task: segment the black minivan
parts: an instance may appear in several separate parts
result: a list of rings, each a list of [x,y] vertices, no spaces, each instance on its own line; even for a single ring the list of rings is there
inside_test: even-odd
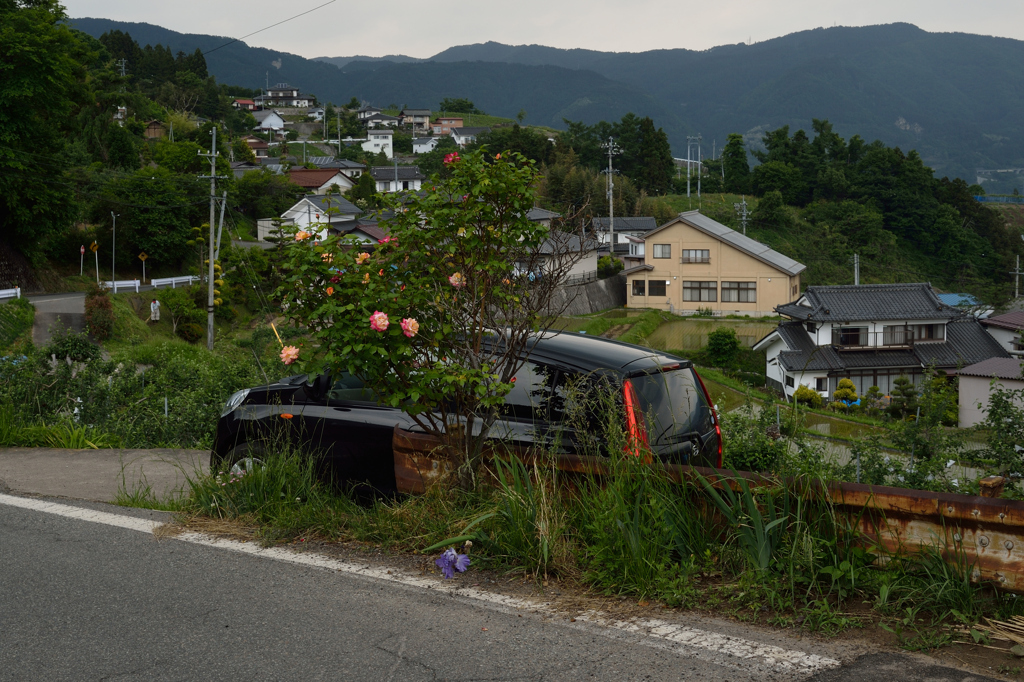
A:
[[[581,334],[546,332],[534,335],[525,353],[526,357],[492,431],[492,437],[523,447],[543,442],[568,451],[592,447],[601,428],[587,423],[589,409],[577,410],[581,397],[613,400],[624,407],[625,431],[632,442],[645,442],[653,454],[665,462],[720,467],[722,454],[721,430],[708,391],[690,361],[644,347]],[[401,409],[381,405],[358,377],[345,373],[339,376],[289,376],[269,385],[238,391],[227,401],[217,427],[210,468],[215,471],[250,457],[258,457],[267,439],[284,428],[306,451],[318,453],[320,470],[336,482],[365,482],[382,491],[395,490],[392,438],[395,426],[415,432],[421,429]]]

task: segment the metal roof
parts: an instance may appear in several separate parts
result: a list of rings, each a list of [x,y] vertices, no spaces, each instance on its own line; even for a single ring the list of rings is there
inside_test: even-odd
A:
[[[785,316],[803,320],[810,319],[841,323],[863,321],[898,320],[924,320],[951,319],[959,316],[963,313],[942,303],[929,284],[925,283],[901,284],[809,286],[799,300],[805,300],[807,305],[793,302],[777,306],[776,311]]]
[[[654,217],[615,217],[614,222],[616,230],[647,231],[651,231],[658,228],[657,222]],[[611,219],[607,217],[596,217],[592,219],[592,225],[595,230],[604,231],[608,230]]]
[[[987,318],[980,323],[987,327],[991,326],[1014,331],[1020,330],[1024,330],[1024,312],[1020,311],[1013,311],[1004,314]]]
[[[561,214],[538,207],[532,207],[527,213],[527,218],[532,221],[537,221],[560,218]]]
[[[965,367],[957,373],[961,376],[970,376],[1024,381],[1024,376],[1020,358],[991,358]]]
[[[696,211],[687,211],[679,214],[677,218],[659,227],[648,234],[648,238],[661,231],[681,221],[757,259],[770,265],[791,276],[799,274],[805,270],[806,266],[768,247],[768,246],[739,233]]]

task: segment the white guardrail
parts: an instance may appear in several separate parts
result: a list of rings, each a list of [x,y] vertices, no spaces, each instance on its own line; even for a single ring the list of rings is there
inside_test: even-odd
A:
[[[151,285],[155,288],[162,286],[170,285],[173,289],[179,284],[187,286],[199,280],[199,277],[195,276],[178,276],[180,277],[158,278],[151,279]]]
[[[0,289],[0,299],[13,298],[21,298],[21,291],[20,287],[16,287],[9,289]]]
[[[113,293],[117,293],[118,289],[131,289],[138,293],[140,284],[138,279],[133,280],[128,280],[106,281],[102,282],[104,287],[110,289]]]

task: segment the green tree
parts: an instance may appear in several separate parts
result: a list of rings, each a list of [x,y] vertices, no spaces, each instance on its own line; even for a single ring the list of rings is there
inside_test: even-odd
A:
[[[733,328],[721,326],[709,333],[707,345],[705,351],[708,358],[716,367],[730,368],[735,365],[741,346],[740,342]]]
[[[850,379],[844,378],[838,382],[836,391],[833,392],[833,398],[835,402],[843,403],[845,405],[850,405],[858,400],[855,384]]]
[[[346,196],[353,203],[363,209],[370,209],[375,208],[379,205],[381,197],[377,192],[376,184],[369,172],[363,172],[358,178],[354,186],[347,191]]]
[[[784,227],[792,224],[792,219],[788,211],[781,192],[774,190],[766,193],[759,201],[751,216],[758,226],[775,228]]]
[[[750,191],[750,169],[742,134],[734,133],[729,135],[727,142],[722,152],[725,177],[724,184],[727,192],[738,193],[746,193]]]
[[[888,411],[894,418],[905,419],[909,416],[915,413],[918,406],[918,392],[912,381],[904,375],[902,375],[895,379],[891,393]]]
[[[544,133],[523,127],[516,123],[509,127],[494,128],[478,137],[477,142],[471,145],[470,149],[486,147],[491,155],[507,151],[518,153],[538,163],[549,163],[553,157],[554,152],[553,147]]]
[[[446,113],[459,113],[484,115],[484,112],[478,109],[470,99],[460,98],[444,98],[439,105],[439,110]]]
[[[236,181],[234,196],[241,211],[252,220],[278,217],[286,210],[295,204],[305,192],[303,188],[290,181],[287,176],[278,175],[267,168],[246,172]]]
[[[37,252],[50,237],[68,228],[79,210],[74,195],[66,182],[65,170],[58,160],[64,148],[63,135],[68,129],[76,109],[86,103],[89,97],[80,86],[86,75],[83,63],[91,58],[83,44],[64,22],[66,16],[63,7],[54,0],[3,0],[0,4],[0,212],[3,216],[3,240],[26,253]]]

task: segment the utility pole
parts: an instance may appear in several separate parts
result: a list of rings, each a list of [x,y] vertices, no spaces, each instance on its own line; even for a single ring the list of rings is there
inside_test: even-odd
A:
[[[702,161],[701,141],[701,137],[702,136],[698,135],[697,141],[698,151],[697,159],[698,163],[698,173],[697,194],[699,202],[699,207],[700,209],[701,189]]]
[[[1015,276],[1015,299],[1019,297],[1020,281],[1020,275],[1024,274],[1021,270],[1020,265],[1020,257],[1018,254],[1016,257],[1016,265],[1015,270],[1010,273]],[[1021,237],[1024,239],[1024,236]]]
[[[336,132],[337,136],[338,156],[340,159],[341,155],[341,148],[340,125],[340,111],[337,111]]]
[[[221,207],[219,223],[218,225],[215,252],[214,256],[215,260],[219,260],[219,255],[220,245],[225,214],[227,194],[227,190],[224,190],[221,202]]]
[[[734,208],[740,215],[743,234],[746,235],[746,231],[748,216],[747,205],[745,201],[745,194],[740,203],[734,203]]]
[[[860,282],[860,269],[859,254],[855,253],[853,257],[854,269],[854,284],[859,286]]]
[[[609,137],[607,142],[601,145],[606,151],[608,155],[608,188],[607,193],[609,205],[609,232],[610,254],[614,259],[615,238],[614,227],[614,214],[613,197],[614,181],[613,156],[621,153],[621,149],[615,142],[613,137]]]
[[[691,194],[690,176],[692,160],[691,150],[692,146],[697,145],[699,150],[700,141],[702,138],[700,134],[693,136],[687,136],[687,197],[690,198]],[[698,197],[699,195],[699,188],[698,190]]]
[[[111,288],[116,294],[118,290],[118,280],[115,275],[114,268],[114,258],[118,245],[118,214],[111,210],[111,217],[114,218],[114,225],[111,229]]]
[[[218,156],[216,140],[217,136],[217,126],[214,124],[212,131],[212,146],[209,154],[197,152],[198,156],[209,158],[211,165],[210,176],[200,176],[200,179],[210,179],[209,253],[208,274],[208,326],[207,330],[208,338],[207,346],[209,350],[213,350],[214,342],[214,285],[215,243],[216,205],[216,179],[224,176],[216,176],[216,160]]]

